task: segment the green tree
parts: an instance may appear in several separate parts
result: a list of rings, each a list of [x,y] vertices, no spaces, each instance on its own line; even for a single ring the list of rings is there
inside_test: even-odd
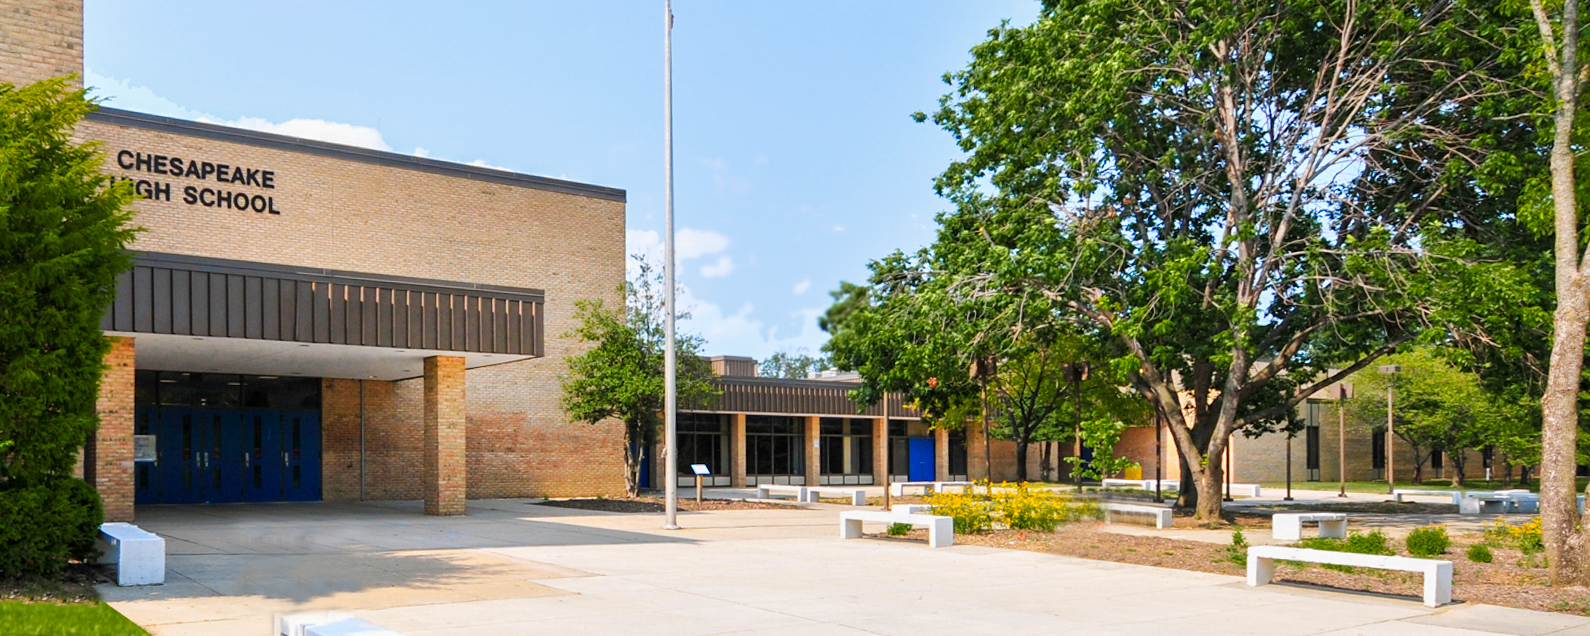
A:
[[[1387,409],[1386,390],[1389,383],[1393,391],[1394,432],[1414,450],[1413,482],[1421,484],[1425,465],[1436,450],[1449,456],[1456,473],[1455,483],[1461,484],[1466,475],[1464,451],[1495,445],[1512,432],[1508,427],[1508,410],[1485,391],[1477,376],[1454,366],[1431,348],[1418,349],[1385,357],[1385,363],[1401,366],[1399,372],[1390,376],[1373,370],[1360,371],[1353,378],[1357,395],[1347,404],[1348,414],[1364,428],[1383,430]]]
[[[99,498],[92,488],[71,476],[78,450],[98,425],[96,401],[109,343],[99,329],[100,318],[113,297],[116,278],[132,264],[125,249],[134,236],[126,206],[135,197],[127,183],[115,183],[100,171],[104,161],[96,144],[78,144],[70,137],[75,125],[96,106],[59,78],[21,88],[0,83],[0,529],[0,577],[58,572],[70,557],[91,553],[100,511]]]
[[[576,302],[578,326],[568,335],[595,346],[568,360],[568,374],[562,377],[562,407],[571,419],[596,424],[615,418],[624,423],[625,482],[628,496],[637,496],[641,465],[647,451],[657,443],[665,405],[665,345],[666,313],[661,270],[636,255],[639,266],[635,275],[623,285],[626,301],[623,310],[610,308],[600,300]],[[676,335],[677,392],[680,403],[708,403],[720,392],[714,385],[710,363],[699,355],[703,340],[698,335],[680,333]],[[678,320],[688,319],[688,313],[678,313]]]
[[[772,378],[801,379],[807,378],[809,373],[823,370],[829,368],[829,362],[825,356],[812,356],[803,348],[798,348],[794,350],[781,350],[773,354],[767,359],[761,362],[758,369],[758,376]]]
[[[1167,418],[1188,479],[1181,503],[1208,521],[1219,516],[1220,457],[1231,434],[1287,421],[1299,401],[1473,308],[1446,302],[1462,295],[1481,298],[1504,287],[1505,263],[1482,263],[1422,233],[1429,206],[1377,207],[1379,193],[1404,184],[1372,180],[1408,138],[1440,138],[1415,159],[1437,174],[1466,161],[1467,141],[1431,124],[1443,110],[1506,90],[1492,76],[1498,52],[1475,43],[1485,2],[1240,2],[1192,0],[1147,4],[1092,0],[1048,0],[1032,26],[995,28],[966,69],[945,77],[953,87],[931,118],[953,134],[967,158],[952,165],[936,184],[959,208],[943,216],[934,261],[900,268],[900,272],[955,278],[943,285],[972,300],[999,299],[1000,307],[1019,307],[1028,328],[1065,322],[1114,341],[1122,353],[1113,360],[1158,412],[1191,416]],[[1399,102],[1394,114],[1382,106],[1412,93],[1425,99]],[[1299,387],[1281,388],[1288,378],[1309,379]],[[967,342],[1002,337],[985,330]]]

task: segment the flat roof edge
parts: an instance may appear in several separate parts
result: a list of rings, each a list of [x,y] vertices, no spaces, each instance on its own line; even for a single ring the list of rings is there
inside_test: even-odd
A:
[[[438,160],[321,141],[147,114],[101,106],[85,118],[91,121],[127,126],[342,159],[509,185],[622,202],[627,200],[626,190]]]

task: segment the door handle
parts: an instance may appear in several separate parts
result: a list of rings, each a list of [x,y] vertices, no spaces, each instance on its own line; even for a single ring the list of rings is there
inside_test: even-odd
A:
[[[283,451],[282,455],[283,461],[283,467],[287,467],[289,464],[289,453]]]

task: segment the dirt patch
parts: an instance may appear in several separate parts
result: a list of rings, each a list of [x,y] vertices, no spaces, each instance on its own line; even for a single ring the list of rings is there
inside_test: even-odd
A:
[[[665,513],[665,502],[659,498],[642,497],[630,499],[582,499],[550,500],[534,504],[554,507],[596,511],[624,513]],[[680,510],[689,511],[738,510],[761,509],[801,509],[797,506],[735,500],[704,499],[699,504],[693,499],[680,498],[678,501]]]
[[[1103,531],[1097,522],[1072,523],[1052,533],[1005,530],[956,537],[956,543],[1041,552],[1082,558],[1238,576],[1245,575],[1245,552],[1221,545],[1166,537],[1127,535]],[[1543,559],[1538,555],[1529,557],[1515,549],[1491,548],[1495,559],[1490,563],[1473,563],[1463,556],[1468,546],[1483,540],[1477,533],[1456,536],[1444,559],[1454,563],[1454,600],[1534,610],[1590,616],[1590,588],[1549,586]],[[1359,568],[1347,573],[1315,565],[1278,563],[1276,580],[1415,598],[1422,596],[1421,574]],[[914,530],[904,538],[927,541],[926,530]]]
[[[108,565],[72,563],[59,579],[49,579],[29,578],[0,580],[0,601],[17,601],[65,604],[95,604],[101,599],[94,585],[114,581]]]

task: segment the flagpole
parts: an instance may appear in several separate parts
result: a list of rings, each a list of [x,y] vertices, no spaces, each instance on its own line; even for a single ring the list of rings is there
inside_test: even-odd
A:
[[[665,529],[679,529],[677,522],[677,404],[675,334],[675,281],[674,204],[671,77],[671,32],[673,20],[670,0],[665,0],[665,125],[664,134],[665,156],[665,217],[664,274],[666,323],[665,340],[665,420],[664,443],[665,467]]]

